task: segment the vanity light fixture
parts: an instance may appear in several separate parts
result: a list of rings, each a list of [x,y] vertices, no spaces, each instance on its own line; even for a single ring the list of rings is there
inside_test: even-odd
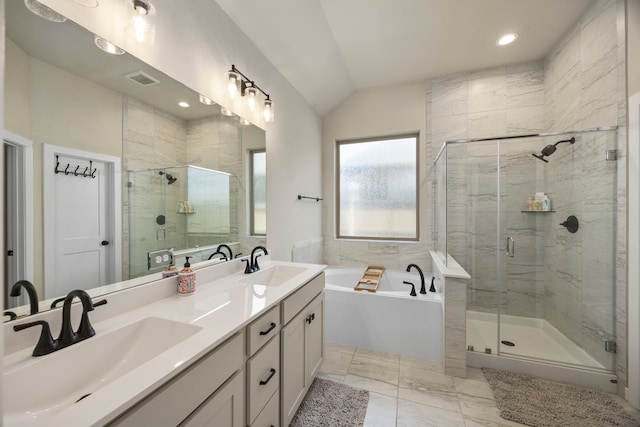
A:
[[[66,22],[67,18],[45,5],[36,0],[24,0],[25,5],[31,12],[40,17],[51,22],[59,23]]]
[[[201,94],[199,94],[199,100],[202,104],[210,106],[211,105],[215,105],[215,102],[209,98]]]
[[[518,34],[516,33],[507,33],[501,37],[496,41],[496,45],[499,46],[504,46],[513,43],[518,38]]]
[[[155,37],[155,29],[156,9],[149,0],[124,0],[128,3],[129,17],[129,23],[127,29],[130,33],[132,33],[137,41],[141,43],[152,44]]]
[[[125,51],[107,40],[102,38],[95,34],[94,41],[95,45],[102,50],[107,53],[115,55],[121,55],[125,53]]]
[[[188,103],[184,101],[181,101],[177,104],[181,107],[184,108],[188,108],[190,106],[189,103]]]
[[[253,113],[258,109],[258,92],[261,92],[265,97],[262,111],[265,122],[273,122],[274,120],[273,102],[270,98],[270,95],[263,90],[253,81],[235,67],[233,64],[232,67],[227,74],[227,87],[230,98],[234,100],[238,91],[243,98],[249,111]]]

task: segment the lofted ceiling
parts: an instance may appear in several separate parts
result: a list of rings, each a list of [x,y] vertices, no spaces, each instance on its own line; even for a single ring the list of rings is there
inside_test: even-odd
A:
[[[215,0],[231,18],[320,115],[326,114],[354,92],[372,87],[417,81],[449,74],[491,68],[543,59],[593,2],[593,0],[267,0]],[[496,47],[496,39],[508,32],[517,32],[520,36],[514,44],[504,47]]]

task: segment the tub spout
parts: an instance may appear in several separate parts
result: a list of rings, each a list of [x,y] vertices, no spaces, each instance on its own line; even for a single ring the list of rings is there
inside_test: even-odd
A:
[[[420,293],[422,294],[426,294],[427,292],[426,291],[424,275],[420,267],[415,264],[409,264],[406,269],[407,273],[408,272],[412,269],[410,268],[414,268],[418,271],[420,278],[421,282],[421,286]]]

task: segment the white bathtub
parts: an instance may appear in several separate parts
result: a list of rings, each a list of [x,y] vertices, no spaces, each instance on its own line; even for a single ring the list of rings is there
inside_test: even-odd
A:
[[[331,266],[326,269],[325,308],[325,338],[327,342],[346,344],[364,348],[438,362],[442,360],[442,336],[443,322],[441,293],[428,292],[432,274],[425,273],[427,295],[420,294],[420,277],[414,269],[411,273],[386,269],[377,292],[354,291],[353,288],[364,273],[364,268]],[[411,287],[402,281],[409,281],[415,284],[417,297],[410,296]]]

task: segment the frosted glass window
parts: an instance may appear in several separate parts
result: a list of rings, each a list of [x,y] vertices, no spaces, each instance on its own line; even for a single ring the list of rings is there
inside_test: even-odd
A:
[[[250,212],[251,224],[251,235],[266,235],[266,151],[250,151],[251,175],[251,186],[250,190],[251,202]]]
[[[363,140],[339,141],[337,153],[338,165],[338,192],[337,237],[350,238],[401,240],[418,240],[418,194],[417,190],[418,172],[418,135],[405,135],[395,137]]]

